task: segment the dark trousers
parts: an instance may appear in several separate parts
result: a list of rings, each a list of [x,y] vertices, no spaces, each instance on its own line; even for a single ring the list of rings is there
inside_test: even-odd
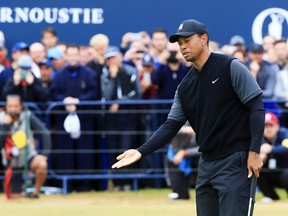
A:
[[[94,173],[98,165],[95,164],[96,159],[96,155],[93,150],[100,148],[100,144],[95,142],[94,136],[90,133],[94,126],[93,116],[90,114],[79,114],[78,116],[80,120],[81,128],[81,136],[77,139],[72,139],[68,133],[66,133],[63,127],[63,123],[67,115],[66,111],[65,114],[62,114],[55,116],[55,127],[57,131],[64,132],[59,134],[53,134],[52,138],[53,142],[52,147],[52,153],[50,156],[50,168],[58,174],[73,174],[90,173]],[[81,191],[88,191],[98,187],[99,186],[94,186],[92,181],[86,180],[80,180],[76,181],[69,181],[69,188],[72,192],[74,190]],[[51,180],[51,184],[59,187],[61,183],[59,181]]]
[[[179,195],[178,199],[190,199],[189,191],[190,185],[190,175],[185,175],[183,171],[179,169],[177,165],[174,164],[166,158],[168,165],[168,173],[171,184],[171,187],[173,191]]]
[[[247,163],[248,152],[240,151],[242,152],[236,152],[226,157],[211,161],[204,161],[201,156],[199,163],[198,176],[196,184],[196,194],[197,216],[221,216],[247,216],[250,190],[251,178],[247,178],[248,174]]]
[[[280,199],[277,193],[276,192],[276,187],[283,188],[288,192],[288,169],[280,171],[278,170],[267,169],[262,171],[258,180],[258,186],[260,190],[263,194],[264,196],[269,197],[274,200],[278,200]]]
[[[107,114],[105,123],[107,132],[106,141],[106,148],[109,153],[107,159],[108,157],[108,167],[110,168],[117,160],[115,158],[125,150],[129,149],[136,148],[136,136],[132,133],[135,133],[137,128],[136,115],[132,113],[130,114],[112,113],[114,114]],[[110,170],[114,174],[120,174],[132,172],[136,172],[136,164],[134,164],[122,169],[116,169]],[[122,179],[113,179],[114,186],[123,186],[127,184],[132,184],[132,180]],[[131,133],[133,134],[128,134]]]

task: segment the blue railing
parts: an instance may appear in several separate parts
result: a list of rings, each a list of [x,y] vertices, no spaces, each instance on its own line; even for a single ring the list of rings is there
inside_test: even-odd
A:
[[[127,173],[119,174],[112,174],[109,167],[105,164],[100,172],[86,172],[74,174],[68,173],[59,173],[50,166],[48,178],[57,179],[62,181],[62,188],[63,194],[68,194],[68,181],[74,180],[95,179],[133,179],[133,187],[134,191],[137,191],[139,186],[137,181],[140,179],[154,179],[165,178],[165,173],[163,169],[152,172],[139,171]],[[108,105],[116,104],[123,105],[134,105],[139,108],[142,105],[166,105],[169,107],[173,102],[173,100],[127,100],[125,101],[82,101],[77,104],[78,107],[90,107],[90,110],[79,110],[79,112],[101,115],[103,116],[109,112],[106,108],[102,108]],[[53,131],[51,127],[51,115],[58,114],[63,114],[67,113],[63,107],[68,104],[65,104],[62,102],[50,102],[46,104],[24,103],[24,105],[35,112],[38,117],[42,120],[51,131],[53,136],[58,133],[59,134],[65,134],[65,131]],[[287,102],[284,100],[273,100],[263,99],[266,108],[276,113],[284,112],[278,106],[277,104]],[[127,113],[131,112],[140,113],[153,113],[160,112],[167,113],[169,112],[169,108],[165,110],[156,110],[152,109],[148,106],[143,109],[139,110],[127,110]],[[98,134],[106,136],[107,132],[102,127],[101,132],[91,129],[90,134]],[[143,131],[145,132],[134,131],[135,133],[142,134],[147,134],[151,135],[154,131]],[[100,149],[90,153],[107,154],[104,149]],[[155,161],[157,159],[159,163],[159,158],[156,153]],[[114,133],[125,133],[125,131],[118,131]],[[4,106],[4,102],[0,102],[0,106]],[[51,153],[66,153],[61,151]],[[0,179],[3,179],[4,177],[0,175]],[[108,160],[104,156],[103,160]],[[161,154],[165,153],[164,149]],[[44,111],[42,107],[46,107]],[[89,134],[89,130],[87,133]],[[126,149],[122,149],[121,151]]]

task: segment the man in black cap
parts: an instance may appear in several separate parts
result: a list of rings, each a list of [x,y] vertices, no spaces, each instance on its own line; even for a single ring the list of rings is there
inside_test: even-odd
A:
[[[114,164],[111,168],[119,168],[130,164],[161,147],[175,136],[180,128],[188,120],[196,135],[196,142],[199,146],[199,150],[202,154],[199,163],[196,187],[197,216],[224,216],[247,215],[252,173],[258,178],[260,170],[263,164],[259,155],[261,142],[263,135],[265,114],[261,97],[262,91],[246,66],[238,60],[225,55],[210,52],[208,46],[209,36],[205,25],[195,20],[186,20],[178,27],[178,32],[169,37],[171,43],[178,42],[181,52],[186,61],[191,62],[193,66],[187,75],[178,86],[170,112],[166,121],[145,144],[137,149],[130,149],[117,157],[118,162]]]
[[[248,54],[249,55],[249,59],[246,64],[259,85],[263,92],[262,97],[265,98],[272,99],[274,95],[274,91],[276,82],[276,77],[277,71],[273,65],[272,65],[263,58],[264,54],[264,51],[263,46],[259,44],[254,43],[250,46]]]

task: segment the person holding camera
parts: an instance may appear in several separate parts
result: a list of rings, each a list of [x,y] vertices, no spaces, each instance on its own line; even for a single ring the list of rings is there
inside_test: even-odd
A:
[[[120,51],[124,56],[128,50],[131,49],[133,42],[138,42],[144,45],[146,47],[144,48],[149,48],[151,44],[151,39],[149,35],[146,31],[142,31],[138,32],[134,32],[136,33],[130,32],[128,32],[123,35],[122,40],[120,44]]]
[[[39,79],[35,77],[31,70],[33,62],[30,56],[26,55],[22,55],[17,62],[17,68],[14,72],[13,78],[8,80],[8,81],[5,85],[3,91],[3,98],[7,98],[5,97],[10,94],[14,94],[18,95],[22,97],[23,101],[28,102],[48,102],[50,98],[49,97],[49,91],[42,85],[42,81]]]

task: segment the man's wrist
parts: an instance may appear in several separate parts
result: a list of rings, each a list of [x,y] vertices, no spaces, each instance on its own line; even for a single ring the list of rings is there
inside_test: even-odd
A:
[[[188,154],[187,150],[182,150],[183,152],[183,156],[186,157],[188,156]]]
[[[249,157],[260,157],[260,154],[256,152],[252,151],[249,151]]]

